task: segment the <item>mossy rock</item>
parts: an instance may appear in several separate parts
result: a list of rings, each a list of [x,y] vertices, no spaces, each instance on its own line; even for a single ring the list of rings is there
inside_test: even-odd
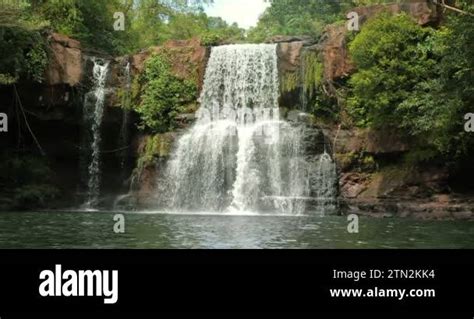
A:
[[[172,133],[165,133],[163,134],[158,134],[151,136],[146,137],[143,145],[140,152],[137,167],[142,168],[146,167],[154,163],[156,159],[169,157],[171,153],[172,147],[174,141],[174,137]]]

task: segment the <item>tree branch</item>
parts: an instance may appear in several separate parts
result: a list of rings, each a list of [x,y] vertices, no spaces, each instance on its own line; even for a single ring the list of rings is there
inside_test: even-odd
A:
[[[26,125],[40,152],[42,156],[45,156],[46,155],[44,151],[38,141],[29,124],[25,113],[21,102],[20,97],[17,90],[15,83],[13,86],[17,101],[17,107],[19,107],[23,116]]]
[[[474,13],[471,13],[452,6],[446,4],[445,1],[446,0],[441,0],[441,3],[439,3],[439,0],[432,0],[433,3],[440,6],[445,8],[462,14],[469,15],[474,17]]]

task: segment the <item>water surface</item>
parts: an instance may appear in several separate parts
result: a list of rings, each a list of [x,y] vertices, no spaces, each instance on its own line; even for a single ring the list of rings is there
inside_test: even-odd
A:
[[[129,248],[152,249],[230,249],[253,248],[277,249],[368,248],[474,248],[474,222],[460,221],[417,221],[409,219],[384,219],[360,218],[360,234],[348,234],[347,223],[344,217],[330,216],[326,217],[306,216],[276,216],[197,214],[193,215],[153,213],[124,213],[126,230],[125,234],[116,234],[113,230],[115,213],[109,212],[14,212],[0,214],[0,248]]]

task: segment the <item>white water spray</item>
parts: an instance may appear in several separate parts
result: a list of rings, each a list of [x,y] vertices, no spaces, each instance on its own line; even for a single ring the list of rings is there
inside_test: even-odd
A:
[[[106,90],[106,84],[109,67],[109,62],[96,58],[92,58],[93,66],[93,89],[85,95],[84,108],[83,107],[84,121],[89,127],[88,130],[91,138],[90,153],[88,165],[87,200],[84,206],[87,209],[94,209],[99,200],[100,190],[100,156],[101,134],[101,130]]]
[[[202,94],[200,100],[201,106],[197,114],[198,120],[191,130],[181,137],[172,158],[169,162],[164,182],[158,182],[162,187],[160,194],[166,193],[161,204],[175,211],[242,212],[266,212],[298,215],[305,211],[308,200],[312,195],[311,186],[312,174],[310,166],[305,159],[305,149],[303,142],[304,127],[291,125],[280,119],[278,100],[279,96],[279,87],[276,45],[259,44],[261,45],[230,45],[213,48],[207,68]]]

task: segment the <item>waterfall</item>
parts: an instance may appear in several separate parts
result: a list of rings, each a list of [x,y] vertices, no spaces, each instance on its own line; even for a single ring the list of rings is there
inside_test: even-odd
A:
[[[121,102],[122,114],[122,121],[118,141],[118,148],[123,150],[117,153],[120,163],[120,180],[128,182],[127,189],[127,193],[119,195],[114,199],[113,208],[115,211],[124,210],[132,210],[133,206],[131,203],[133,199],[132,192],[134,185],[134,178],[129,176],[127,168],[129,152],[130,136],[131,112],[131,86],[132,82],[131,65],[128,61],[122,70],[123,74],[123,87],[124,91]]]
[[[303,111],[307,111],[308,98],[306,82],[307,72],[307,51],[304,47],[301,51],[301,56],[300,77],[301,84],[300,93],[300,98],[301,108]]]
[[[333,160],[329,154],[326,151],[318,157],[314,177],[314,184],[318,187],[315,187],[315,197],[317,205],[317,211],[321,212],[335,210],[336,208],[336,201],[335,196],[337,192],[336,181],[337,183],[337,177],[336,166]]]
[[[118,153],[120,160],[120,166],[122,174],[122,177],[124,177],[126,163],[127,161],[128,151],[127,147],[130,141],[129,130],[130,123],[131,85],[131,77],[130,62],[127,62],[123,70],[125,84],[124,87],[124,93],[122,99],[122,120],[119,137],[118,144],[118,148],[125,148]]]
[[[109,67],[109,62],[96,58],[90,58],[93,63],[92,74],[93,86],[91,91],[86,93],[84,102],[83,111],[84,122],[88,132],[88,140],[90,144],[88,146],[90,153],[88,157],[87,174],[87,199],[84,205],[84,209],[92,209],[96,207],[99,201],[100,189],[100,156],[101,130],[106,90],[106,84]]]
[[[277,213],[298,215],[305,212],[308,200],[312,194],[312,180],[315,180],[311,165],[305,158],[305,146],[303,142],[304,127],[292,125],[281,119],[278,102],[279,94],[279,82],[277,62],[276,45],[271,44],[247,45],[228,45],[213,48],[207,68],[200,100],[201,106],[197,113],[197,123],[179,139],[173,155],[168,164],[164,179],[159,181],[160,204],[171,210],[178,211],[241,212]],[[323,180],[327,174],[321,173]]]

